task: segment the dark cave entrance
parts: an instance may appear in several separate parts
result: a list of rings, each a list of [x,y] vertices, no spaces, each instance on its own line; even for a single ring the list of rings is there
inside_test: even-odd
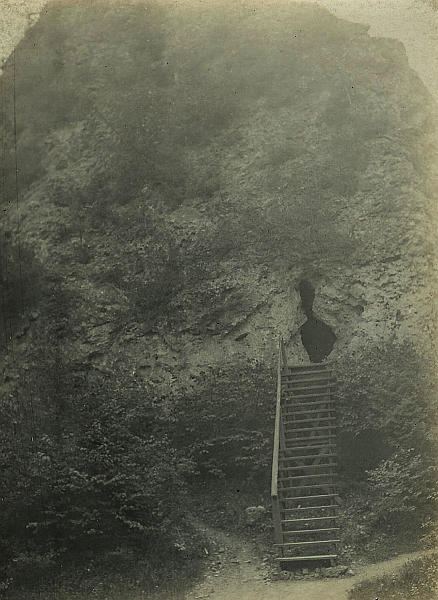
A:
[[[315,296],[315,291],[311,283],[306,280],[301,280],[299,287],[302,308],[307,317],[307,321],[302,326],[300,330],[302,342],[311,362],[316,363],[322,362],[331,352],[337,338],[332,329],[325,323],[313,315],[313,304]]]

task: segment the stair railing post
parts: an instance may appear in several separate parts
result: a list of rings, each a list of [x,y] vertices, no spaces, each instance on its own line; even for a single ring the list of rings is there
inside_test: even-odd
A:
[[[276,544],[281,544],[283,540],[282,538],[281,525],[281,520],[280,505],[279,501],[278,496],[272,498],[272,508],[274,528],[274,540]]]

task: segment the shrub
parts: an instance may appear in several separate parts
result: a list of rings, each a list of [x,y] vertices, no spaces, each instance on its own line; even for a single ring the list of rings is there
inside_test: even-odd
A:
[[[170,434],[177,448],[184,449],[189,459],[193,461],[197,468],[196,481],[213,481],[218,478],[238,482],[238,488],[251,486],[261,490],[267,489],[269,485],[274,413],[275,387],[272,373],[261,365],[242,364],[230,365],[200,376],[197,384],[201,391],[189,393],[176,399],[170,407]]]
[[[22,563],[20,556],[34,553],[59,559],[63,556],[77,557],[84,553],[118,550],[122,545],[149,555],[156,565],[174,559],[183,560],[197,552],[198,541],[185,517],[185,478],[192,469],[192,464],[173,447],[164,431],[160,403],[146,387],[121,371],[110,381],[94,373],[71,373],[67,368],[66,375],[55,391],[49,382],[39,393],[44,394],[45,412],[37,422],[26,423],[33,415],[24,413],[14,429],[9,426],[14,408],[12,402],[1,406],[2,433],[0,447],[0,462],[4,475],[0,484],[1,523],[3,566]],[[58,411],[56,394],[62,395],[63,411]]]
[[[437,479],[437,467],[427,457],[418,455],[411,449],[403,449],[384,461],[376,468],[368,473],[368,479],[372,501],[368,517],[375,526],[395,531],[400,527],[412,529],[418,531],[422,524],[433,517],[436,512],[438,496]]]
[[[427,535],[430,528],[426,526],[437,507],[436,441],[432,432],[436,413],[436,380],[432,364],[409,343],[400,344],[390,341],[377,346],[366,346],[344,362],[339,361],[335,366],[338,380],[338,412],[341,422],[338,447],[340,473],[345,497],[351,495],[350,502],[354,510],[353,520],[347,516],[347,538],[351,538],[352,545],[362,546],[366,543],[373,547],[373,535],[388,536],[387,545],[391,543],[390,538],[410,538],[410,544],[417,542],[424,528]]]
[[[371,452],[374,456],[375,466],[396,451],[413,449],[414,454],[420,455],[432,460],[435,455],[437,441],[432,434],[432,426],[436,418],[436,388],[437,384],[433,364],[419,354],[415,348],[408,343],[399,344],[390,341],[377,346],[367,346],[346,361],[339,361],[335,366],[338,383],[337,397],[342,429],[341,438],[344,432],[352,432],[355,437],[362,435],[365,439],[371,431],[368,449],[365,440],[360,449],[361,453]],[[352,455],[357,454],[353,438],[346,450]],[[365,468],[356,474],[363,481],[366,477]],[[381,455],[375,452],[376,446],[380,449]]]

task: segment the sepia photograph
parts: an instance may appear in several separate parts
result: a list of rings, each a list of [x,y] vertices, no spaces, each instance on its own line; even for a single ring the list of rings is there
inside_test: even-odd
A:
[[[0,222],[0,599],[11,600],[438,600],[438,0],[0,0],[1,203]]]

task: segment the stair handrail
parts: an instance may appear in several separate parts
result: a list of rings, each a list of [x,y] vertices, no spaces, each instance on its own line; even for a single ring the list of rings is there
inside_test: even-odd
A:
[[[271,497],[273,514],[274,530],[275,536],[277,543],[281,541],[281,524],[280,509],[278,497],[278,478],[279,464],[280,442],[281,416],[281,373],[282,365],[286,365],[286,355],[282,338],[279,339],[277,369],[277,386],[276,407],[274,433],[273,455],[272,468],[271,491]]]

